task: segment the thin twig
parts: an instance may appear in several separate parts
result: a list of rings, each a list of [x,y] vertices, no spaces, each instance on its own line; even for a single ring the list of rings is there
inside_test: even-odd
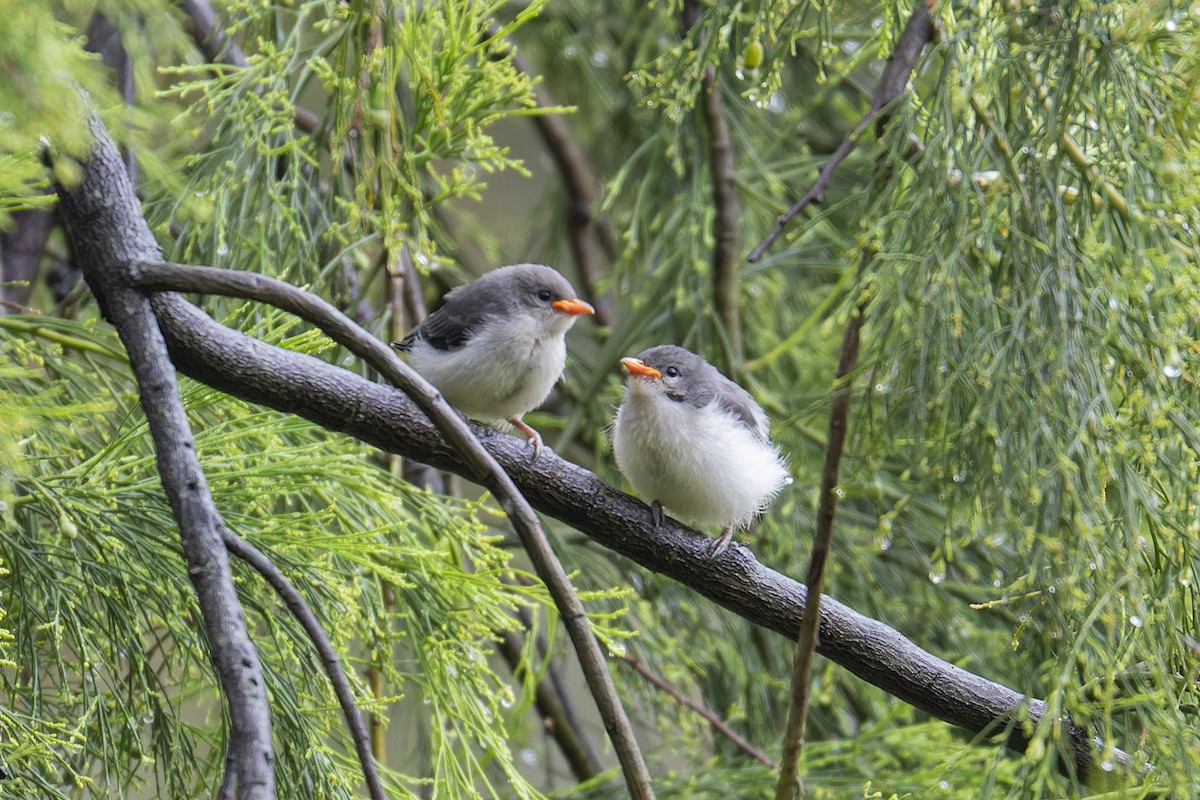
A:
[[[534,700],[537,711],[543,720],[546,730],[554,740],[576,779],[580,782],[589,780],[602,772],[602,766],[579,728],[572,723],[568,710],[564,702],[568,698],[556,690],[553,679],[536,681],[534,688]],[[517,678],[521,678],[526,666],[522,657],[523,650],[519,635],[513,631],[508,630],[499,632],[497,639],[500,652]],[[553,669],[552,665],[547,665],[547,670]]]
[[[602,766],[590,743],[573,705],[571,694],[549,655],[546,639],[542,632],[537,632],[534,644],[544,675],[535,685],[535,704],[547,733],[554,739],[576,778],[580,782],[587,781],[602,771]],[[516,631],[504,630],[499,633],[497,639],[501,652],[518,680],[529,666],[523,657],[523,644]],[[532,616],[527,608],[517,608],[516,615],[526,636],[535,636]],[[536,581],[524,575],[518,574],[511,577],[512,582],[526,586],[536,586]]]
[[[791,680],[789,710],[781,756],[781,768],[775,792],[775,800],[791,800],[798,786],[797,771],[809,704],[813,657],[817,649],[826,560],[831,549],[837,505],[837,488],[840,478],[840,463],[844,452],[852,395],[850,390],[851,376],[858,364],[861,330],[865,320],[867,300],[859,299],[844,332],[840,358],[834,382],[835,396],[830,410],[829,431],[819,492],[816,526],[806,581],[807,592],[811,600],[803,615],[796,646]],[[917,58],[932,37],[933,29],[929,5],[918,2],[888,61],[872,107],[877,111],[889,105],[891,94],[905,85]],[[872,249],[864,249],[857,269],[859,283],[874,255]],[[879,116],[879,126],[885,125],[891,114]]]
[[[713,711],[686,696],[678,689],[646,667],[642,662],[630,655],[624,654],[622,659],[654,686],[667,694],[680,704],[704,718],[717,732],[726,737],[737,747],[769,768],[776,769],[778,764],[734,730]]]
[[[224,295],[265,302],[290,312],[319,327],[335,341],[349,349],[405,393],[425,412],[445,437],[464,457],[472,478],[486,486],[509,517],[539,577],[553,598],[578,654],[583,671],[620,762],[630,794],[636,798],[653,798],[649,773],[607,668],[603,651],[593,633],[584,608],[545,537],[538,517],[501,465],[483,448],[465,420],[445,402],[438,391],[384,345],[323,299],[284,282],[257,273],[149,262],[133,266],[140,287],[154,290],[185,291]]]
[[[216,23],[216,13],[208,0],[180,0],[180,6],[191,22],[190,31],[195,42],[211,63],[223,62],[239,68],[247,68],[250,62],[238,44],[227,39],[223,31]],[[319,117],[308,109],[297,107],[293,109],[293,121],[297,128],[306,133],[313,133],[318,126]]]
[[[787,225],[811,203],[820,202],[834,171],[857,146],[859,137],[880,113],[883,109],[901,96],[913,71],[917,59],[933,35],[931,10],[935,0],[923,0],[916,4],[906,27],[889,58],[868,111],[835,150],[830,159],[821,169],[815,182],[806,194],[780,218],[772,232],[756,246],[748,258],[749,262],[757,262],[765,252],[782,234]]]
[[[26,209],[13,212],[10,217],[11,230],[0,231],[0,300],[0,309],[10,309],[15,313],[26,313],[26,306],[35,288],[45,248],[54,226],[54,217],[51,212],[39,209]]]
[[[710,64],[705,67],[702,80],[699,102],[708,131],[708,150],[714,213],[714,247],[711,259],[714,305],[726,335],[733,364],[740,364],[742,360],[742,341],[740,315],[739,268],[739,250],[741,238],[741,208],[736,189],[737,178],[731,133],[714,67]],[[693,29],[701,14],[701,4],[695,0],[686,0],[684,7],[684,21],[687,32]]]
[[[93,153],[82,163],[82,179],[72,187],[56,186],[61,216],[73,245],[74,254],[105,315],[115,327],[127,351],[154,446],[161,481],[179,528],[189,575],[196,592],[210,654],[226,702],[230,720],[229,754],[236,777],[236,790],[239,800],[273,800],[275,796],[274,758],[269,710],[261,664],[238,599],[221,533],[223,526],[198,458],[170,356],[148,298],[129,285],[128,266],[139,261],[162,258],[160,250],[145,221],[119,152],[98,118],[89,115],[88,123],[95,142]]]
[[[530,117],[555,163],[569,199],[568,235],[580,282],[583,297],[595,307],[595,323],[610,327],[616,320],[613,297],[599,289],[608,263],[615,258],[615,240],[606,220],[596,214],[600,193],[600,184],[585,152],[578,142],[564,116],[556,113],[541,113]],[[533,85],[534,102],[539,109],[554,108],[557,104],[541,82]],[[515,46],[509,43],[512,50],[511,63],[518,72],[532,78],[535,74],[528,62],[515,51]],[[491,25],[488,33],[494,37],[498,31]]]
[[[229,529],[223,527],[223,539],[227,550],[259,573],[268,584],[272,586],[309,637],[320,659],[340,705],[355,746],[371,800],[387,800],[373,759],[370,738],[339,657],[320,623],[303,597],[271,559]]]
[[[185,374],[243,400],[301,416],[332,431],[344,432],[366,443],[469,477],[477,470],[458,449],[446,443],[428,419],[404,394],[321,360],[267,344],[221,325],[177,294],[164,293],[151,298],[177,367]],[[663,574],[756,624],[795,641],[806,604],[805,586],[757,562],[747,548],[736,546],[722,560],[708,557],[709,537],[667,518],[655,526],[647,505],[605,484],[597,475],[548,451],[531,464],[524,442],[486,426],[474,425],[473,432],[535,507],[649,570]],[[1024,753],[1039,725],[1054,725],[1074,746],[1073,773],[1088,782],[1116,773],[1135,784],[1148,768],[1096,738],[1066,715],[1050,718],[1046,703],[955,666],[927,652],[886,624],[858,613],[831,598],[822,597],[818,652],[867,682],[926,713],[980,736],[1000,736],[1011,749]],[[1116,768],[1112,774],[1099,768],[1099,754],[1106,753]]]
[[[837,501],[837,489],[852,397],[848,378],[857,365],[861,330],[865,318],[866,302],[860,300],[847,325],[843,339],[840,359],[834,383],[836,394],[832,403],[825,459],[819,493],[816,530],[806,578],[807,596],[811,599],[804,612],[796,646],[789,694],[790,700],[781,758],[781,768],[775,794],[776,800],[791,800],[797,784],[798,759],[804,742],[803,737],[809,700],[813,657],[818,645],[818,630],[826,560],[831,548]],[[873,255],[865,250],[860,260],[859,277]]]

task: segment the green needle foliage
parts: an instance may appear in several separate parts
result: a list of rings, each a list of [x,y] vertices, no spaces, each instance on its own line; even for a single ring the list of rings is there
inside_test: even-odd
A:
[[[31,336],[6,340],[6,359],[31,367],[10,369],[4,411],[20,410],[29,434],[16,443],[24,455],[6,490],[4,692],[13,735],[4,756],[6,768],[47,797],[71,797],[76,786],[105,797],[153,787],[157,796],[194,796],[214,789],[224,751],[222,715],[175,526],[159,485],[145,425],[121,361],[90,357],[62,360],[59,346]],[[513,703],[513,689],[487,665],[493,633],[512,626],[514,610],[545,602],[540,593],[506,583],[508,556],[468,507],[412,488],[372,464],[351,441],[337,441],[300,419],[251,409],[192,383],[184,389],[199,452],[230,527],[269,554],[312,603],[353,679],[366,664],[382,664],[395,700],[409,695],[425,699],[433,729],[433,779],[454,797],[496,782],[506,796],[536,796],[509,758],[502,721]],[[239,564],[236,576],[263,657],[276,728],[280,784],[311,787],[313,797],[353,797],[361,778],[327,682],[303,632],[257,575]],[[390,699],[373,702],[361,683],[357,688],[365,707],[384,713]],[[398,773],[392,778],[398,791],[418,785]],[[107,397],[103,402],[71,400],[90,395]],[[109,339],[90,325],[86,335]],[[73,721],[66,729],[46,723]]]
[[[824,191],[759,262],[739,265],[742,359],[737,359],[712,290],[715,209],[702,84],[709,67],[732,135],[743,254],[769,232],[863,115],[912,7],[776,0],[697,4],[698,22],[684,32],[684,2],[220,2],[215,10],[227,43],[215,60],[195,45],[182,9],[163,1],[0,3],[0,228],[16,210],[43,206],[50,179],[69,181],[86,146],[79,112],[88,102],[138,160],[144,212],[169,259],[274,274],[324,295],[386,338],[407,325],[393,278],[408,251],[432,304],[446,287],[500,263],[544,261],[572,273],[581,218],[610,233],[595,287],[617,302],[614,326],[576,325],[560,402],[530,418],[552,445],[620,486],[606,432],[621,391],[616,360],[663,341],[695,348],[756,394],[796,478],[746,539],[761,562],[792,576],[804,575],[834,391],[854,396],[827,592],[954,664],[1047,702],[1049,713],[1023,754],[933,720],[831,663],[817,660],[801,774],[812,797],[992,798],[1193,796],[1200,781],[1197,681],[1198,427],[1200,29],[1192,7],[1164,2],[937,2],[935,35],[881,129],[869,125]],[[0,325],[0,762],[29,797],[192,796],[215,791],[224,754],[225,723],[184,565],[122,349],[89,299],[61,303],[43,274]],[[562,765],[533,702],[534,683],[573,665],[540,589],[522,584],[488,502],[451,500],[413,489],[363,445],[186,381],[183,390],[207,477],[229,527],[267,553],[305,595],[342,655],[361,707],[388,720],[388,787],[395,797],[618,797],[611,772],[581,783]],[[632,655],[773,758],[779,753],[793,645],[562,529],[551,533],[612,653]],[[233,564],[269,685],[281,790],[295,798],[361,797],[360,775],[329,685],[296,623],[254,572]],[[775,776],[708,724],[613,658],[612,669],[663,798],[761,797]],[[288,316],[240,300],[194,299],[230,327],[361,371],[344,352]],[[1059,720],[1065,714],[1152,769],[1142,787],[1121,789],[1110,752],[1086,786],[1058,769],[1071,744]],[[559,111],[588,158],[597,203],[580,209],[533,125]],[[134,72],[133,104],[122,105],[112,71],[81,47],[96,12],[118,28]],[[848,387],[832,386],[842,333],[858,305],[866,304],[862,357]],[[520,680],[500,668],[491,642],[532,611]],[[582,733],[612,765],[589,697],[568,678]],[[41,146],[54,148],[58,174],[41,167]],[[56,233],[44,261],[69,255]]]

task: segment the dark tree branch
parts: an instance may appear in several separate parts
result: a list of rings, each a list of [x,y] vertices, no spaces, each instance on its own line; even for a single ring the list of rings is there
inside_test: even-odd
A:
[[[599,774],[603,768],[591,745],[575,710],[571,695],[549,655],[545,636],[540,633],[535,634],[532,616],[527,608],[518,608],[515,613],[526,636],[536,636],[533,645],[542,665],[540,670],[543,674],[535,683],[534,703],[544,729],[554,740],[576,779],[582,783]],[[523,680],[531,664],[523,657],[524,645],[521,635],[510,629],[497,632],[496,640],[501,654],[516,677]],[[512,577],[513,582],[528,586],[536,585],[535,581],[522,575]]]
[[[321,625],[303,597],[282,572],[267,556],[223,525],[222,530],[223,540],[228,551],[254,569],[276,592],[310,638],[331,683],[350,731],[363,772],[368,791],[372,800],[387,800],[372,756],[370,737],[361,714],[354,700],[353,693],[338,656]]]
[[[384,345],[321,298],[268,276],[238,271],[147,262],[133,266],[139,285],[149,290],[184,291],[233,296],[269,303],[309,321],[362,359],[416,402],[466,461],[469,477],[487,487],[510,519],[536,571],[555,602],[578,655],[587,683],[596,701],[619,760],[632,797],[653,798],[649,774],[607,667],[604,654],[591,629],[585,610],[544,535],[538,517],[504,469],[482,445],[459,414],[445,402],[438,391]]]
[[[128,266],[141,260],[161,258],[161,252],[143,218],[119,152],[97,117],[88,120],[97,146],[85,164],[79,185],[57,188],[62,219],[73,245],[75,257],[107,318],[113,323],[127,351],[154,446],[160,477],[179,527],[189,575],[195,587],[211,657],[226,701],[231,723],[229,754],[236,777],[237,796],[242,800],[274,800],[274,765],[269,712],[261,666],[234,587],[222,535],[223,521],[218,513],[197,456],[170,357],[148,299],[128,284]]]
[[[536,681],[534,700],[538,714],[542,717],[546,730],[557,744],[576,779],[581,782],[589,780],[602,772],[602,766],[577,725],[573,724],[568,708],[563,702],[568,698],[557,691],[553,678]],[[522,655],[522,645],[519,635],[513,631],[501,631],[497,638],[500,652],[516,677],[521,678],[526,668]],[[547,670],[552,670],[554,665],[547,665]]]
[[[837,508],[837,488],[840,478],[840,464],[844,451],[852,398],[849,383],[858,363],[861,331],[865,320],[867,303],[865,299],[859,301],[846,326],[834,386],[835,394],[829,416],[829,431],[819,492],[816,526],[806,581],[810,607],[805,610],[796,644],[789,695],[790,701],[781,757],[781,768],[775,791],[775,800],[791,800],[797,787],[797,772],[810,698],[813,658],[818,646],[820,610],[826,563],[831,549]],[[878,115],[877,134],[881,133],[891,115],[881,112],[901,92],[916,59],[933,35],[929,4],[918,2],[885,69],[868,117]],[[857,273],[860,281],[873,257],[873,252],[867,248],[862,254]],[[907,65],[899,67],[897,53],[902,53]],[[896,83],[903,75],[903,83]]]
[[[714,213],[714,247],[711,260],[714,304],[728,340],[733,364],[740,364],[742,357],[742,341],[740,315],[739,268],[739,251],[741,236],[741,208],[736,189],[737,176],[730,129],[714,68],[711,64],[705,67],[699,101],[708,134],[708,150]],[[701,16],[701,6],[697,0],[687,0],[684,5],[684,25],[689,32]]]
[[[180,0],[180,6],[189,19],[191,36],[210,63],[226,63],[239,68],[249,67],[249,62],[245,54],[237,44],[227,39],[223,31],[216,23],[216,12],[207,0]],[[306,133],[313,133],[318,126],[319,118],[312,111],[297,106],[293,111],[293,120],[297,128]]]
[[[774,769],[778,767],[777,763],[730,727],[723,719],[710,709],[686,696],[678,689],[656,674],[637,659],[627,654],[622,656],[623,661],[628,664],[645,679],[677,702],[707,720],[715,731],[729,739],[737,747],[769,768]]]
[[[176,364],[186,374],[244,400],[302,416],[329,429],[344,432],[370,444],[471,478],[476,472],[472,464],[442,437],[421,411],[401,393],[315,358],[274,347],[222,326],[177,294],[163,293],[151,298]],[[707,557],[708,537],[668,518],[656,529],[647,505],[605,484],[597,475],[548,451],[533,464],[520,440],[481,425],[472,425],[478,439],[510,475],[534,507],[570,525],[606,547],[687,586],[746,619],[795,640],[806,601],[805,586],[757,562],[748,549],[736,545],[721,560]],[[928,653],[885,624],[862,615],[827,596],[822,601],[818,652],[870,683],[925,712],[976,734],[1002,735],[1010,748],[1024,752],[1034,726],[1046,717],[1046,703],[962,669]],[[1107,746],[1065,717],[1062,728],[1074,750],[1076,773],[1089,781],[1098,776],[1097,756]],[[1109,756],[1119,771],[1138,776],[1144,768],[1119,749]]]
[[[27,209],[11,213],[13,230],[0,232],[0,315],[10,310],[16,313],[24,313],[39,273],[44,251],[54,224],[53,212],[37,209]]]
[[[595,307],[595,323],[610,327],[616,320],[612,295],[601,292],[599,286],[609,263],[615,256],[614,238],[605,220],[596,216],[595,210],[599,200],[599,182],[585,152],[574,136],[566,120],[561,114],[534,114],[531,119],[556,164],[570,203],[568,215],[568,234],[580,281],[583,297]],[[536,106],[551,109],[557,105],[542,84],[536,84],[533,89]],[[530,66],[521,56],[514,53],[511,60],[516,71],[529,76],[535,75]],[[495,35],[494,27],[490,32]]]
[[[249,67],[249,63],[244,53],[236,43],[227,40],[224,32],[216,23],[216,12],[207,0],[181,0],[179,4],[190,21],[190,34],[209,62],[216,63],[226,63],[241,68]]]
[[[132,107],[135,103],[135,88],[132,61],[122,42],[121,33],[117,26],[102,13],[97,11],[93,14],[87,33],[86,50],[100,55],[105,65],[115,71],[118,88],[125,106]],[[127,173],[132,184],[136,187],[138,182],[138,169],[135,153],[132,147],[126,146],[124,155]]]
[[[876,118],[883,109],[901,96],[913,71],[918,58],[933,37],[932,6],[936,0],[922,0],[915,5],[912,15],[889,57],[869,109],[859,122],[835,150],[830,159],[821,169],[815,182],[806,194],[780,218],[771,233],[757,245],[748,258],[750,262],[757,262],[769,247],[781,236],[788,224],[808,206],[821,200],[834,171],[857,146],[859,137]]]
[[[849,385],[850,377],[858,363],[860,336],[865,317],[867,302],[860,300],[845,329],[840,358],[834,382],[835,395],[830,411],[828,439],[819,491],[816,526],[806,581],[807,592],[812,601],[805,610],[797,639],[789,694],[790,700],[781,757],[781,768],[775,792],[775,800],[790,800],[797,784],[797,771],[810,697],[813,658],[818,646],[818,628],[826,562],[831,549],[837,505],[837,487],[840,477],[840,463],[845,446],[852,396]],[[858,273],[860,279],[872,257],[871,251],[865,250],[861,257]]]

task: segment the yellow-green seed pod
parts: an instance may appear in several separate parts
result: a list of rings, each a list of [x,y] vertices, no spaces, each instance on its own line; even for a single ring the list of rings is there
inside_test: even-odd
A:
[[[764,55],[764,50],[763,46],[759,40],[753,39],[747,43],[743,53],[743,62],[746,67],[752,69],[757,67],[762,63]]]

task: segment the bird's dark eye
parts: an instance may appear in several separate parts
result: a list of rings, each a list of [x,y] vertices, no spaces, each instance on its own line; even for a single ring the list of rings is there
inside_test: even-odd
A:
[[[664,375],[670,378],[674,378],[679,376],[679,370],[673,366],[668,366],[663,372]]]
[[[551,291],[543,289],[543,290],[538,291],[536,295],[539,300],[543,302],[548,302],[552,300],[553,295]]]

